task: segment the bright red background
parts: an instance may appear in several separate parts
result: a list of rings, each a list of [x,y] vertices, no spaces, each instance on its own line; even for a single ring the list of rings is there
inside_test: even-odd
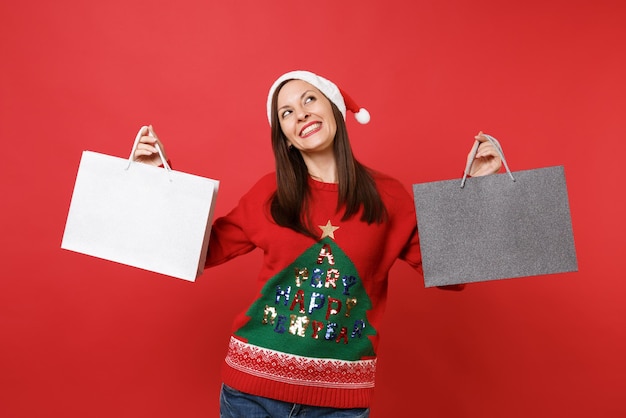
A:
[[[624,152],[626,9],[622,0],[568,1],[435,0],[429,1],[178,1],[112,0],[100,2],[24,0],[0,4],[0,137],[3,144],[0,309],[0,417],[218,417],[219,368],[225,353],[232,316],[245,307],[252,294],[249,278],[255,275],[261,254],[255,253],[209,271],[194,284],[59,249],[80,154],[85,148],[126,158],[138,127],[153,123],[177,169],[222,180],[216,214],[225,214],[259,176],[273,169],[264,105],[269,84],[282,72],[303,67],[329,76],[371,111],[372,121],[367,127],[348,121],[356,154],[363,162],[396,176],[406,184],[458,177],[475,133],[482,129],[501,140],[512,170],[565,165],[580,272],[473,284],[460,294],[424,288],[422,281],[402,262],[393,268],[372,417],[626,417],[626,313],[624,271]]]

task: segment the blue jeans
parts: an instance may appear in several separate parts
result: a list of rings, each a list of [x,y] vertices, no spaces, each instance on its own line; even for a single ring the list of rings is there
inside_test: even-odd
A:
[[[365,408],[343,409],[311,406],[284,402],[262,397],[246,394],[236,390],[226,385],[222,385],[220,397],[220,418],[293,418],[297,417],[306,418],[369,418],[369,409]]]

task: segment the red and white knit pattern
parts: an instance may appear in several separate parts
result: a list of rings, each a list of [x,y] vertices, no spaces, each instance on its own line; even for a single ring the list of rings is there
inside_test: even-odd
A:
[[[376,359],[353,361],[304,357],[267,349],[246,343],[232,337],[226,359],[227,364],[233,368],[252,375],[281,382],[309,386],[336,388],[373,388],[376,364]]]

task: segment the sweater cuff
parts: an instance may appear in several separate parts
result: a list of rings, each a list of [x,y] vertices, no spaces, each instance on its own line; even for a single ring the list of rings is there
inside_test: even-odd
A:
[[[452,285],[438,286],[436,287],[442,290],[457,291],[461,291],[465,288],[465,284],[454,284],[456,285]]]

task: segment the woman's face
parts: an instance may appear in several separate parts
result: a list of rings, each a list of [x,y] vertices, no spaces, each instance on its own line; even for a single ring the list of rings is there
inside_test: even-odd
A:
[[[315,87],[303,80],[291,80],[285,84],[279,92],[277,98],[277,113],[281,128],[289,144],[305,154],[310,154],[332,150],[332,146],[337,128],[335,119],[330,101]]]

